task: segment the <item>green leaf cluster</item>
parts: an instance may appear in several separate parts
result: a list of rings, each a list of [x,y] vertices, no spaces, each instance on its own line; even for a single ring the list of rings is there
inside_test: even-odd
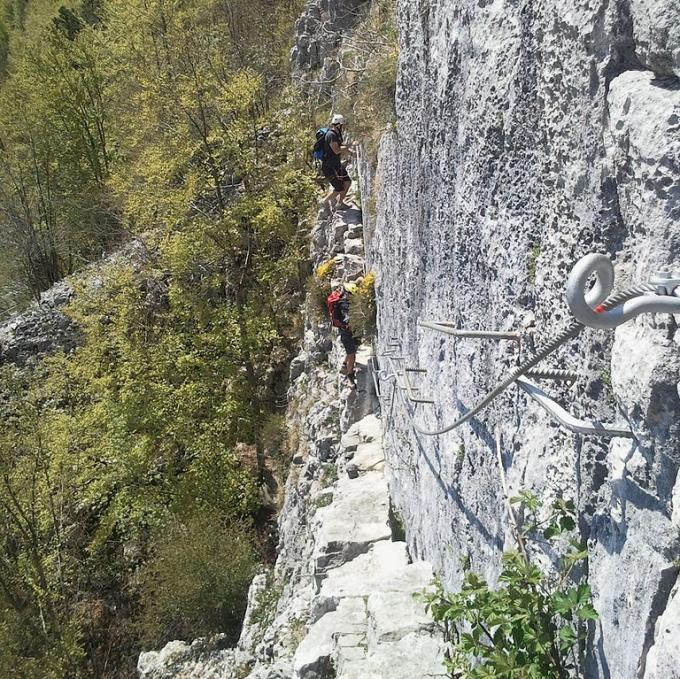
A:
[[[469,563],[464,565],[464,578],[460,592],[448,593],[439,580],[435,582],[434,591],[421,596],[435,620],[443,624],[453,646],[444,664],[452,676],[479,679],[491,678],[560,679],[582,675],[582,643],[585,637],[585,623],[598,617],[592,604],[590,587],[573,576],[574,567],[587,559],[587,552],[575,539],[568,540],[568,547],[561,557],[557,573],[546,573],[530,555],[535,542],[547,540],[554,548],[559,550],[558,540],[565,540],[575,527],[575,512],[573,502],[559,499],[554,503],[544,519],[537,520],[543,505],[534,494],[524,491],[510,501],[526,512],[526,520],[519,539],[519,550],[504,553],[497,587],[493,588],[485,579],[471,570]]]

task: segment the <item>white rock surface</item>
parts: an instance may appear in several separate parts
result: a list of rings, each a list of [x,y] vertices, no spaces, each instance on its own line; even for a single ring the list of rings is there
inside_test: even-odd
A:
[[[373,652],[370,647],[364,657],[346,661],[343,665],[342,670],[337,679],[393,679],[421,679],[447,676],[440,662],[432,662],[434,658],[443,657],[444,651],[444,644],[436,639],[422,634],[411,633],[396,642],[382,644]]]
[[[630,4],[636,53],[645,65],[659,75],[674,75],[680,77],[680,5],[674,0],[631,0]]]
[[[316,572],[321,572],[346,562],[367,550],[370,545],[377,541],[390,539],[391,533],[388,523],[388,514],[389,500],[386,481],[381,473],[375,472],[351,480],[344,474],[335,485],[332,502],[329,506],[318,509],[315,516],[318,526],[316,533],[314,556]]]
[[[678,87],[679,5],[676,0],[569,3],[548,0],[526,3],[415,0],[398,4],[400,50],[394,134],[383,137],[377,169],[367,167],[361,193],[365,204],[378,204],[377,219],[364,221],[367,256],[378,275],[378,355],[384,355],[396,340],[405,364],[427,370],[413,379],[436,403],[409,410],[428,429],[448,424],[473,406],[517,364],[515,343],[454,339],[418,326],[418,320],[449,320],[461,328],[497,330],[527,329],[527,318],[534,318],[533,337],[523,337],[521,357],[570,323],[563,287],[573,264],[588,251],[608,253],[614,258],[617,290],[647,279],[660,266],[680,267],[680,91]],[[588,542],[590,579],[601,621],[589,629],[586,676],[626,678],[642,676],[652,647],[656,666],[666,669],[676,660],[667,643],[657,643],[669,603],[679,571],[680,357],[676,316],[642,317],[612,332],[587,330],[555,354],[549,365],[577,371],[581,377],[574,389],[546,383],[546,388],[577,416],[629,423],[636,435],[635,444],[569,435],[513,387],[469,423],[441,437],[419,436],[411,427],[405,402],[388,382],[381,392],[389,491],[406,525],[410,554],[431,562],[452,589],[461,583],[460,561],[468,558],[480,573],[495,578],[509,534],[495,440],[500,433],[503,464],[511,494],[527,488],[549,503],[558,496],[573,499],[578,507],[580,536]]]
[[[656,623],[655,638],[655,644],[651,648],[647,656],[644,679],[679,679],[680,672],[680,590],[676,587],[663,614]]]
[[[375,592],[388,592],[415,593],[423,590],[432,580],[432,567],[426,562],[410,563],[405,544],[400,542],[383,541],[374,545],[370,551],[357,557],[343,566],[328,572],[315,599],[315,607],[332,610],[335,603],[347,597],[366,597]]]
[[[137,667],[140,679],[174,679],[178,678],[185,679],[236,679],[235,669],[236,665],[235,654],[233,650],[218,650],[220,637],[210,640],[198,640],[190,644],[180,641],[169,642],[160,652],[148,652],[140,654]]]
[[[295,653],[294,666],[294,676],[299,679],[323,679],[331,674],[336,645],[344,637],[356,638],[357,644],[365,639],[367,626],[365,604],[362,599],[345,599],[339,603],[336,610],[328,613],[313,625]]]

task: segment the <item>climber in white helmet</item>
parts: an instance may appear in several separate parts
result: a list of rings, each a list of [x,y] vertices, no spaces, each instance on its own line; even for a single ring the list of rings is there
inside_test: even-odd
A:
[[[332,188],[324,199],[333,207],[337,200],[337,209],[345,209],[352,207],[344,201],[346,195],[351,185],[351,180],[344,165],[341,161],[343,155],[354,155],[354,151],[348,146],[343,144],[343,134],[345,127],[345,118],[340,114],[334,114],[324,139],[324,151],[321,170],[323,175],[330,183]]]

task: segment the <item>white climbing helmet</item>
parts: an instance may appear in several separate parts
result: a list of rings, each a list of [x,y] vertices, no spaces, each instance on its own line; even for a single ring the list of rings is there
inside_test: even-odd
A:
[[[331,125],[343,125],[345,124],[345,120],[343,115],[339,114],[335,113],[337,114],[334,114],[331,121]]]

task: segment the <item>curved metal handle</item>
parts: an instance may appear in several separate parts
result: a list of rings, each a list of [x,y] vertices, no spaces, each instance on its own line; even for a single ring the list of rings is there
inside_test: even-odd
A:
[[[596,328],[614,328],[643,313],[680,313],[680,299],[674,297],[654,296],[647,296],[646,293],[653,293],[654,289],[652,285],[640,286],[638,297],[625,301],[612,309],[607,311],[599,307],[612,291],[614,280],[614,268],[609,258],[601,254],[590,254],[578,261],[570,273],[566,287],[567,303],[576,320],[585,325]],[[592,274],[596,275],[596,284],[589,292],[585,292],[588,279]]]
[[[566,429],[577,434],[594,435],[605,437],[619,437],[634,438],[632,431],[628,428],[622,428],[618,425],[611,423],[602,423],[596,420],[582,420],[575,417],[561,406],[536,384],[523,377],[517,377],[517,384],[533,399],[555,420]]]

